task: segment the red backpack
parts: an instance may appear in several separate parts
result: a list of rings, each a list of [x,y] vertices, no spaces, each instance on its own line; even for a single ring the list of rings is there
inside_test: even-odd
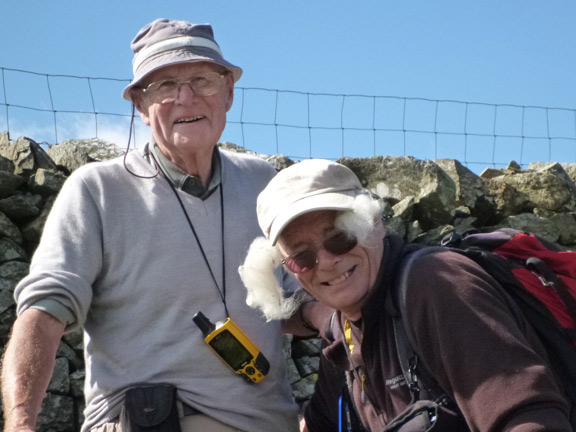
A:
[[[576,251],[561,251],[557,245],[547,241],[534,234],[510,229],[502,229],[489,233],[476,233],[463,236],[451,236],[443,240],[443,245],[457,248],[476,261],[500,282],[514,285],[515,289],[512,293],[518,299],[528,303],[540,313],[543,319],[549,320],[560,332],[565,334],[576,346]],[[502,257],[507,264],[515,279],[509,279],[510,275],[502,272],[501,264],[492,264],[495,260],[499,261]],[[498,255],[492,257],[490,253]],[[538,323],[534,323],[538,329]]]
[[[448,248],[470,258],[484,268],[502,287],[504,292],[512,298],[540,338],[547,352],[552,368],[572,405],[571,416],[572,425],[576,428],[576,251],[563,251],[555,244],[547,241],[536,235],[511,229],[502,229],[487,233],[469,233],[462,235],[453,234],[444,239],[441,247],[427,247],[408,254],[402,265],[395,285],[394,302],[398,315],[395,323],[398,352],[405,376],[414,399],[438,399],[446,396],[420,361],[415,369],[416,352],[411,331],[406,325],[407,306],[405,302],[407,286],[405,275],[409,275],[411,264],[416,257]]]

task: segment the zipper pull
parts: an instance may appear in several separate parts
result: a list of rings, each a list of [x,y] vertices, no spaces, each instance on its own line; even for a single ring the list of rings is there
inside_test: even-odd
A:
[[[544,276],[533,271],[530,272],[540,281],[542,285],[546,287],[554,285],[549,281],[544,277]]]
[[[362,391],[361,392],[361,401],[363,404],[366,403],[365,383],[365,378],[366,378],[364,373],[362,373],[361,380],[361,387]]]

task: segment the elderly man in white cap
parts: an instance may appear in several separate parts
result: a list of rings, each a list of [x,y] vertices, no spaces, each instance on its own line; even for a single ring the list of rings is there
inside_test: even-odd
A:
[[[266,237],[255,240],[240,271],[250,293],[249,302],[274,317],[290,315],[297,305],[292,298],[286,299],[273,283],[262,284],[263,277],[281,263],[297,276],[303,287],[320,302],[337,310],[330,319],[309,308],[303,313],[305,318],[323,331],[326,343],[314,396],[306,408],[304,432],[343,431],[429,431],[571,431],[568,402],[535,332],[517,310],[507,300],[497,282],[476,263],[463,255],[447,249],[436,253],[412,255],[399,236],[385,233],[380,200],[364,189],[353,171],[341,164],[324,160],[307,160],[288,167],[275,176],[258,197],[258,220]],[[396,346],[395,305],[392,295],[399,267],[407,256],[413,263],[408,273],[403,273],[406,316],[404,321],[414,336],[416,357],[411,357],[410,372],[404,375]],[[436,394],[436,402],[425,397],[432,380],[408,381],[415,373],[421,378],[422,364],[427,366],[428,378],[433,377],[444,391]]]
[[[133,151],[118,160],[84,166],[70,176],[54,204],[28,275],[15,289],[18,315],[4,361],[2,375],[5,431],[35,431],[37,417],[52,371],[60,338],[64,333],[83,327],[85,336],[86,379],[85,384],[86,407],[82,431],[220,431],[295,432],[298,428],[297,409],[285,376],[279,322],[269,322],[245,304],[245,293],[237,271],[250,242],[260,233],[256,215],[256,196],[275,174],[273,166],[255,157],[219,150],[217,146],[233,101],[234,85],[243,70],[225,60],[210,25],[159,19],[144,27],[132,41],[134,78],[123,94],[137,109],[143,121],[151,127],[151,140],[143,150]]]

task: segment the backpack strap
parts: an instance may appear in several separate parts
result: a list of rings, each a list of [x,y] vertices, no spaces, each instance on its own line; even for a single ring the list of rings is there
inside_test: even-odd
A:
[[[440,386],[429,371],[418,353],[414,334],[408,319],[407,293],[409,288],[408,279],[415,261],[422,256],[448,250],[444,247],[426,247],[409,254],[401,263],[394,282],[390,287],[387,300],[387,305],[393,318],[393,327],[399,362],[412,397],[412,402],[424,399],[432,400],[441,405],[450,405],[457,406]]]
[[[412,398],[411,403],[424,399],[430,399],[440,403],[446,400],[446,395],[440,388],[429,372],[424,364],[420,362],[420,357],[415,351],[410,341],[402,317],[395,317],[393,320],[394,334],[399,362],[405,379]]]
[[[572,296],[563,280],[541,259],[536,257],[532,257],[526,260],[526,267],[534,273],[539,278],[543,285],[552,287],[556,292],[564,304],[567,311],[576,324],[576,299]]]
[[[340,428],[339,432],[367,432],[362,423],[358,408],[352,396],[353,376],[350,371],[344,371],[345,381],[342,387],[342,394],[340,398],[339,414],[340,418],[339,424]]]

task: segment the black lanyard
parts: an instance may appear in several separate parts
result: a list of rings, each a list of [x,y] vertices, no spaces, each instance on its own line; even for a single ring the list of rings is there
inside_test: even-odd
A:
[[[219,287],[213,271],[208,260],[199,238],[186,209],[176,189],[164,172],[160,170],[164,176],[175,195],[180,205],[192,232],[195,238],[205,262],[213,280],[224,306],[226,317],[229,317],[226,301],[226,282],[224,236],[224,206],[222,182],[220,182],[219,189],[221,213],[221,229],[222,237],[221,235],[222,267],[222,278],[223,286],[221,290]]]

